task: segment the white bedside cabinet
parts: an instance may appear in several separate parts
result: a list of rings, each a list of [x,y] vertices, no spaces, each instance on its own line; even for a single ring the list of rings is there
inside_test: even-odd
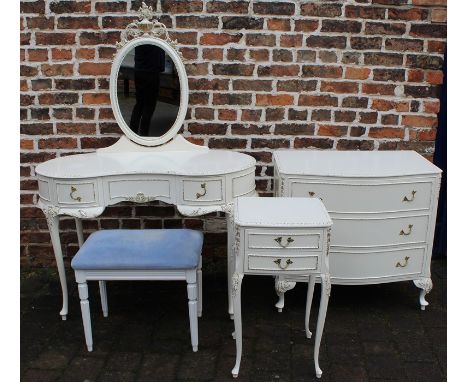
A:
[[[441,175],[441,170],[414,151],[371,151],[367,152],[349,151],[282,150],[274,152],[275,190],[276,196],[321,198],[333,221],[330,254],[330,271],[332,284],[343,284],[360,285],[413,280],[415,285],[420,289],[420,305],[423,311],[428,304],[424,297],[431,289],[430,267]],[[304,278],[297,277],[284,280],[277,279],[276,287],[280,299],[277,306],[280,310],[284,305],[284,292],[294,287],[296,281],[308,281]]]
[[[317,377],[321,376],[318,360],[319,350],[331,288],[328,254],[332,222],[323,204],[319,199],[307,198],[271,198],[241,197],[235,201],[233,221],[231,225],[235,258],[234,271],[232,278],[232,296],[234,303],[234,316],[236,347],[236,362],[232,372],[234,377],[238,376],[242,352],[241,289],[243,275],[271,275],[281,277],[303,275],[309,280],[306,304],[305,321],[306,336],[310,338],[309,322],[315,279],[320,278],[322,286],[319,313],[315,338],[314,359]]]

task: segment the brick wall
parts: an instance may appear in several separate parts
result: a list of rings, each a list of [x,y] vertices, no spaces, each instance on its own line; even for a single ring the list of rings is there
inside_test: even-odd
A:
[[[446,41],[446,0],[269,1],[148,0],[179,43],[185,59],[190,89],[189,112],[182,133],[193,142],[216,148],[233,149],[248,153],[257,159],[257,191],[268,196],[272,193],[272,151],[279,148],[355,150],[414,149],[431,159],[433,153],[439,107],[438,92],[443,79],[441,69]],[[120,39],[120,31],[135,18],[133,11],[139,8],[141,1],[34,1],[21,1],[20,29],[21,57],[21,260],[23,265],[39,266],[52,264],[53,256],[45,219],[41,211],[35,207],[37,197],[34,167],[40,162],[60,156],[90,151],[112,144],[121,135],[110,107],[108,82],[115,42]],[[186,226],[206,231],[207,250],[214,259],[224,254],[226,241],[224,219],[218,215],[186,219],[177,214],[172,206],[152,202],[148,205],[121,204],[108,208],[102,218],[84,222],[86,232],[109,228],[152,228]],[[61,223],[64,254],[69,258],[76,252],[77,242],[72,219],[63,219]]]

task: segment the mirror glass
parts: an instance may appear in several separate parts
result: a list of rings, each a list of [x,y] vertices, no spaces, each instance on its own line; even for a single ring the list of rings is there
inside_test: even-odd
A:
[[[160,46],[148,43],[135,46],[127,51],[119,67],[116,85],[118,105],[122,117],[128,128],[141,137],[161,137],[169,131],[176,121],[179,111],[181,94],[179,78],[175,64],[169,54]]]

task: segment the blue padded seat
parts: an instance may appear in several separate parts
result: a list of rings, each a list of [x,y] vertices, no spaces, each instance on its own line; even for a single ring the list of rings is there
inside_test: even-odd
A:
[[[96,231],[90,235],[73,259],[71,265],[73,269],[78,270],[147,269],[190,269],[198,267],[203,243],[203,234],[198,231],[187,229],[132,229],[121,229],[117,230],[108,230]]]

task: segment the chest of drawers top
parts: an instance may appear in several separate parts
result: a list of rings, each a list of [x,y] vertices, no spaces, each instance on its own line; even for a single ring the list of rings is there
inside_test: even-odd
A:
[[[279,173],[294,176],[309,175],[329,177],[352,177],[361,178],[384,177],[396,177],[420,175],[431,175],[441,173],[441,170],[426,159],[414,151],[329,151],[307,150],[279,150],[274,152],[274,162]]]

